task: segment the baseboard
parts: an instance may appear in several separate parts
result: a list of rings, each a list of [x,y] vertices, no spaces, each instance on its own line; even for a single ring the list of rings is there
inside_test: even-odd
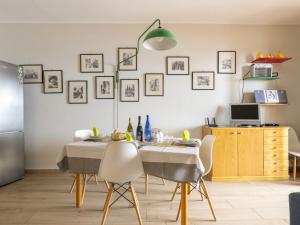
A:
[[[60,173],[62,172],[58,169],[27,169],[24,171],[28,174],[34,174],[39,173],[39,174],[43,173],[47,174],[46,173],[50,174],[49,173],[55,174],[56,173]]]

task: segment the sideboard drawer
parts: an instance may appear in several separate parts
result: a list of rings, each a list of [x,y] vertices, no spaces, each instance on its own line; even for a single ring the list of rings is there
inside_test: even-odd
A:
[[[268,137],[266,138],[265,136],[264,140],[264,144],[267,145],[288,145],[288,137]]]
[[[264,132],[264,137],[283,137],[281,136],[287,137],[288,135],[288,130],[286,129],[265,129]]]
[[[288,160],[288,156],[287,152],[279,151],[272,151],[274,152],[269,151],[265,151],[264,154],[264,161],[277,161]]]

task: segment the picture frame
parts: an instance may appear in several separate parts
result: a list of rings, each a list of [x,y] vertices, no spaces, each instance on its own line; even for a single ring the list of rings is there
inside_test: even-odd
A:
[[[88,84],[87,80],[69,80],[68,83],[68,103],[71,104],[87,104],[88,102]]]
[[[162,73],[145,73],[145,84],[144,88],[145,96],[164,96],[164,74]]]
[[[167,56],[166,59],[166,70],[167,75],[189,75],[190,71],[189,66],[189,56]]]
[[[44,79],[43,88],[44,94],[52,94],[63,93],[63,71],[61,70],[44,70],[43,73],[43,81]]]
[[[129,47],[121,47],[119,48],[118,49],[118,62],[125,60],[125,61],[120,64],[119,67],[119,71],[137,71],[137,48]],[[136,56],[127,60],[125,59],[132,56],[134,55]]]
[[[192,90],[215,90],[215,72],[213,71],[193,71],[192,74]]]
[[[217,73],[220,74],[236,74],[236,51],[218,51],[217,54]]]
[[[80,54],[80,73],[103,73],[104,71],[104,55],[102,54]]]
[[[139,79],[120,79],[120,101],[123,102],[139,102]]]
[[[25,64],[21,65],[18,65],[22,68],[23,72],[23,83],[26,84],[39,84],[43,83],[43,65],[41,64]]]
[[[114,76],[96,76],[95,79],[95,93],[96,99],[114,99],[115,97],[115,81]]]

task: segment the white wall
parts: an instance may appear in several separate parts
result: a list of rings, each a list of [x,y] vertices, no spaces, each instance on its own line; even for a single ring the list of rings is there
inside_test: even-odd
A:
[[[263,82],[246,82],[245,91],[268,87],[287,89],[289,93],[290,106],[284,107],[279,107],[264,110],[265,121],[294,125],[300,132],[300,123],[297,118],[299,110],[299,93],[298,89],[300,78],[298,73],[300,26],[256,26],[226,25],[166,25],[178,38],[178,46],[174,49],[164,52],[150,52],[142,48],[138,58],[138,71],[130,72],[121,72],[121,78],[140,78],[140,103],[120,103],[120,122],[119,127],[124,130],[127,126],[128,117],[133,117],[135,122],[138,115],[150,114],[153,127],[160,127],[166,132],[173,135],[179,135],[183,129],[188,128],[194,137],[200,137],[201,133],[200,127],[203,123],[206,116],[214,116],[217,111],[219,123],[227,123],[228,111],[224,109],[232,102],[239,102],[241,95],[241,85],[242,67],[247,64],[257,51],[274,52],[281,50],[294,59],[281,65],[276,65],[275,70],[280,72],[282,79],[271,83]],[[108,133],[114,128],[113,121],[113,100],[95,100],[94,95],[94,74],[79,74],[79,53],[103,53],[105,58],[105,71],[102,75],[113,75],[113,66],[116,62],[117,47],[135,46],[138,35],[145,29],[146,25],[115,25],[79,24],[0,24],[0,59],[18,64],[37,63],[43,64],[45,69],[62,69],[64,73],[64,94],[43,94],[41,84],[35,84],[25,85],[25,121],[26,167],[30,169],[56,168],[55,161],[57,153],[62,149],[64,144],[71,141],[74,130],[84,128],[99,127],[101,132]],[[217,57],[217,50],[237,50],[237,75],[222,75],[216,74],[216,91],[191,91],[191,76],[177,76],[165,75],[165,97],[144,97],[143,74],[147,72],[165,72],[165,56],[190,56],[190,71],[209,70],[216,71]],[[85,105],[73,105],[67,104],[66,80],[88,79],[89,104]]]

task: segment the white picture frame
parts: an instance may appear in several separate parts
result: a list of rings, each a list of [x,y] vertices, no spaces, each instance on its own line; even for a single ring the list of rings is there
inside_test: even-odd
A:
[[[146,73],[145,76],[145,96],[164,96],[164,74],[162,73]]]

